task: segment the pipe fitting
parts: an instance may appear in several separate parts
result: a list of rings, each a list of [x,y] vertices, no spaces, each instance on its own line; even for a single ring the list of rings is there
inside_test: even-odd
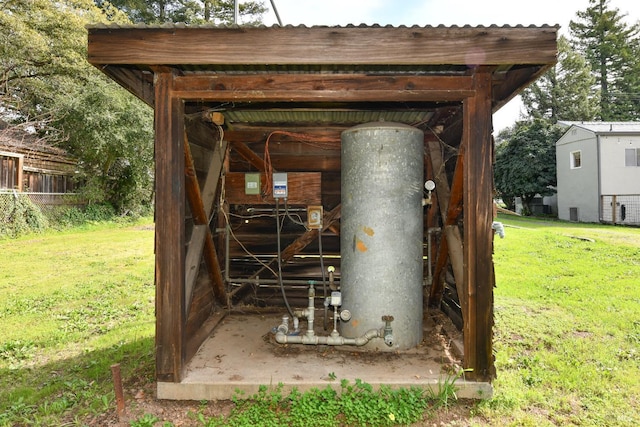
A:
[[[394,317],[390,315],[385,315],[381,317],[385,324],[383,331],[383,335],[384,341],[387,346],[391,347],[394,345],[394,341],[393,330],[391,326],[391,323],[394,319]]]
[[[362,346],[366,344],[371,340],[375,338],[381,337],[381,330],[371,329],[361,336],[356,338],[347,338],[340,335],[336,332],[328,336],[306,335],[292,336],[278,331],[275,336],[276,342],[280,344],[294,344],[317,345],[323,345],[338,346],[343,345]]]
[[[287,334],[289,330],[289,317],[288,315],[284,315],[282,318],[282,322],[277,328],[277,332],[281,332],[285,334]]]

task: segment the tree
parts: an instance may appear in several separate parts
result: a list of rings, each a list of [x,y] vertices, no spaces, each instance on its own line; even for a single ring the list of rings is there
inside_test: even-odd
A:
[[[531,214],[531,202],[536,195],[547,196],[555,193],[556,177],[555,142],[559,139],[563,132],[561,127],[543,119],[532,119],[534,120],[517,122],[512,128],[500,134],[500,140],[496,147],[496,156],[494,172],[496,189],[498,194],[509,207],[513,206],[515,197],[521,197],[525,214]]]
[[[83,86],[73,99],[63,105],[59,112],[60,116],[55,123],[67,137],[60,145],[80,159],[79,178],[84,184],[80,192],[89,203],[110,203],[120,215],[129,211],[140,211],[151,202],[153,191],[153,115],[151,109],[127,92],[106,79],[96,79],[92,85]]]
[[[234,19],[234,0],[96,0],[96,4],[102,5],[109,1],[112,5],[126,13],[133,22],[151,24],[168,22],[201,23],[232,24]],[[260,23],[262,15],[266,10],[262,3],[257,1],[247,1],[239,4],[239,15],[244,18],[245,24],[252,25]]]
[[[640,93],[640,86],[637,75],[639,58],[638,37],[640,27],[637,23],[629,27],[623,20],[624,16],[617,8],[611,9],[609,5],[609,0],[589,0],[590,7],[583,11],[577,11],[578,20],[570,22],[569,26],[573,47],[583,55],[590,64],[600,90],[600,119],[607,121],[636,119],[640,117],[637,104]]]
[[[595,79],[591,72],[591,68],[582,55],[572,50],[567,39],[562,35],[558,41],[558,62],[538,80],[526,89],[521,96],[525,109],[531,117],[548,119],[555,124],[558,120],[579,121],[586,121],[593,120],[596,116],[599,108],[597,93],[593,91]]]
[[[149,201],[152,181],[152,111],[108,79],[86,61],[87,32],[84,25],[97,22],[129,22],[124,14],[106,3],[98,7],[90,0],[0,0],[0,118],[17,126],[26,127],[49,143],[66,148],[70,155],[78,159],[78,175],[86,186],[82,191],[91,202],[109,202],[120,212],[136,209],[145,198]]]

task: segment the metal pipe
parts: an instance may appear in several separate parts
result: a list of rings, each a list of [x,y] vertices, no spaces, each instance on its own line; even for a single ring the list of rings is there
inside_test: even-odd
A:
[[[235,0],[234,3],[234,23],[235,25],[239,25],[239,0]]]
[[[271,5],[279,25],[282,26],[282,22],[281,20],[275,4],[274,0],[270,0]]]
[[[275,337],[277,343],[284,344],[289,344],[322,345],[338,346],[343,345],[363,346],[375,338],[382,338],[384,335],[384,331],[377,329],[371,329],[361,336],[354,338],[347,338],[340,335],[335,331],[330,336],[306,335],[296,335],[290,336],[278,331]]]
[[[225,282],[228,284],[230,281],[229,274],[230,276],[230,226],[227,222],[227,224],[225,228],[226,235],[225,236],[225,252],[226,250],[225,257]]]
[[[315,300],[315,288],[310,284],[308,294],[308,305],[306,309],[296,310],[293,311],[293,317],[303,318],[307,318],[307,330],[306,335],[311,337],[315,335],[314,329],[315,311],[314,298]]]
[[[253,279],[249,278],[231,278],[227,279],[230,283],[234,284],[252,284],[261,285],[280,284],[280,281],[277,279],[262,279],[258,277]],[[296,279],[283,279],[282,282],[289,285],[308,285],[318,283],[314,280]]]

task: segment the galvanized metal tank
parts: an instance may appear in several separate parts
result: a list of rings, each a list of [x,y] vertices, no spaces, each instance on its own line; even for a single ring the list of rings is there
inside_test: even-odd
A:
[[[390,348],[382,339],[374,339],[364,347],[371,350],[390,351],[410,349],[422,341],[423,294],[422,285],[423,212],[422,201],[424,149],[423,132],[416,128],[400,123],[375,122],[354,127],[342,132],[341,173],[341,274],[342,308],[351,311],[351,320],[341,323],[341,334],[346,337],[357,337],[369,330],[383,326],[382,316],[391,315],[394,341]]]

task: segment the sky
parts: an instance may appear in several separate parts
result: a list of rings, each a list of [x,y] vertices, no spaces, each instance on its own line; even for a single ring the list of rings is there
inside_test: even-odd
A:
[[[560,34],[568,35],[568,25],[570,20],[576,20],[576,11],[583,11],[589,7],[589,0],[441,0],[273,0],[283,25],[353,25],[366,24],[419,26],[456,25],[460,26],[519,25],[560,25]],[[522,105],[518,96],[494,114],[494,129],[496,133],[512,124],[520,117]],[[609,0],[609,9],[618,8],[630,24],[640,21],[640,0]],[[271,10],[264,15],[264,25],[277,24],[275,13]],[[271,0],[263,0],[264,5],[271,9]]]

